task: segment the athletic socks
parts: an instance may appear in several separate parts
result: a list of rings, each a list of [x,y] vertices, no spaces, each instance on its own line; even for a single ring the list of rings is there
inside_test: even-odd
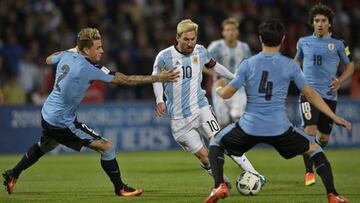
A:
[[[17,178],[19,177],[20,173],[24,170],[28,168],[35,163],[37,160],[45,154],[43,153],[38,145],[39,144],[34,144],[23,156],[21,160],[18,163],[12,170],[13,170],[13,175]]]
[[[237,156],[231,155],[231,157],[243,170],[257,174],[259,174],[252,165],[251,163],[245,155],[244,153],[242,156]]]
[[[306,173],[311,172],[309,173],[313,173],[313,166],[314,162],[313,161],[309,156],[304,154],[303,157],[304,162],[305,166]]]
[[[109,177],[114,186],[115,190],[116,195],[124,185],[124,184],[122,181],[120,176],[121,176],[120,170],[117,162],[116,159],[111,159],[113,160],[101,160],[101,165],[103,169]]]
[[[320,152],[311,157],[311,158],[314,162],[315,167],[317,172],[321,178],[323,183],[326,188],[327,193],[331,193],[338,194],[335,189],[333,178],[333,176],[330,164],[327,159],[324,153],[322,152]]]
[[[209,156],[211,168],[215,182],[214,188],[216,188],[222,183],[224,183],[223,173],[224,157],[224,151],[218,146],[210,146],[209,151]]]

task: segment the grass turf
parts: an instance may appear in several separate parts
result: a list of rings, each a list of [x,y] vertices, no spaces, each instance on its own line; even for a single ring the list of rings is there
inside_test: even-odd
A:
[[[98,155],[94,153],[87,153],[60,155],[46,155],[36,164],[24,172],[18,181],[13,194],[9,195],[3,190],[0,194],[0,202],[8,203],[23,202],[59,202],[63,203],[70,202],[82,203],[101,202],[108,202],[159,203],[181,203],[202,202],[209,193],[214,181],[200,168],[197,159],[189,153],[181,151],[160,151],[158,152],[134,152],[118,153],[117,158],[120,165],[123,178],[130,186],[138,186],[144,189],[143,195],[138,197],[119,197],[114,195],[112,185],[101,168]],[[290,160],[286,160],[280,157],[274,149],[255,149],[247,153],[248,157],[259,172],[266,176],[267,184],[258,195],[249,197],[242,196],[233,188],[231,196],[219,202],[227,202],[268,203],[272,202],[285,203],[299,203],[312,202],[323,203],[327,202],[325,191],[319,176],[316,177],[316,185],[306,188],[303,181],[304,169],[302,157],[298,156]],[[336,186],[338,191],[353,202],[360,202],[360,149],[340,150],[333,150],[327,149],[326,153],[332,165]],[[21,157],[20,155],[0,155],[0,171],[13,167]],[[231,159],[226,158],[225,171],[227,175],[233,182],[233,187],[237,176],[241,171]]]

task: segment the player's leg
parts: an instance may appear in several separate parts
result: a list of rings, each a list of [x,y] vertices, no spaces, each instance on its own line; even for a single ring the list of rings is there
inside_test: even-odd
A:
[[[10,194],[12,193],[15,186],[17,180],[22,172],[31,166],[35,163],[46,153],[50,151],[55,148],[58,144],[58,142],[47,136],[47,134],[52,133],[53,133],[53,131],[47,123],[43,120],[42,119],[43,135],[39,142],[32,145],[23,156],[19,162],[17,163],[15,167],[9,170],[5,171],[4,171],[2,175],[4,179],[3,183],[9,195]]]
[[[230,114],[233,122],[236,122],[241,116],[245,111],[245,110],[247,99],[244,87],[242,87],[229,99],[231,107]],[[262,180],[265,184],[265,178],[256,170],[248,159],[244,153],[242,156],[238,156],[232,155],[230,156],[234,161],[237,164],[244,170],[247,171],[260,175],[260,177],[264,180]]]
[[[216,134],[216,136],[211,138],[209,146],[209,157],[212,171],[214,175],[214,187],[209,196],[205,200],[206,203],[216,202],[219,198],[223,198],[229,195],[228,191],[226,191],[224,187],[223,170],[223,166],[225,161],[224,156],[225,151],[231,155],[235,155],[240,156],[255,145],[257,142],[251,137],[247,135],[234,123],[229,125]]]
[[[319,132],[318,129],[317,124],[319,120],[319,116],[320,112],[308,102],[304,96],[301,96],[300,100],[300,104],[299,104],[302,121],[302,124],[304,128],[305,133],[311,136],[312,136],[316,137]],[[305,174],[304,176],[305,186],[310,186],[314,184],[315,184],[315,175],[313,169],[313,162],[309,156],[305,154],[304,153],[303,157],[305,168]]]
[[[309,149],[309,150],[305,153],[309,155],[314,162],[315,167],[318,174],[320,176],[325,187],[327,192],[328,202],[333,203],[349,203],[350,201],[338,194],[335,188],[334,183],[332,170],[330,164],[322,150],[322,148],[316,143],[311,143]]]
[[[333,180],[333,176],[330,164],[327,159],[321,148],[318,144],[308,140],[305,134],[301,131],[295,128],[290,128],[287,132],[282,135],[275,138],[271,138],[272,140],[267,144],[274,146],[279,153],[285,158],[288,159],[292,158],[297,155],[304,154],[310,156],[313,161],[315,165],[316,170],[319,176],[320,176],[325,187],[328,195],[328,199],[334,197],[338,198],[342,198],[336,191]],[[344,202],[349,202],[345,199],[343,197]]]
[[[84,140],[83,146],[85,146],[98,152],[101,154],[101,158],[100,162],[103,169],[110,179],[113,184],[115,194],[122,196],[137,196],[142,193],[142,189],[139,188],[135,189],[125,184],[124,183],[121,178],[121,174],[119,166],[116,157],[115,149],[112,143],[107,139],[100,136],[94,131],[85,125],[81,123],[75,122],[70,128],[73,133],[82,140]],[[71,143],[67,143],[66,142],[67,146],[71,146]]]

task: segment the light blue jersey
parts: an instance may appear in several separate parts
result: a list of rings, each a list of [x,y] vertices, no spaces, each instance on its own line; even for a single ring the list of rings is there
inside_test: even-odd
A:
[[[302,66],[304,74],[310,86],[312,86],[315,90],[319,92],[322,97],[329,100],[337,100],[337,92],[331,90],[329,86],[333,78],[337,78],[337,72],[340,61],[341,61],[345,64],[351,63],[349,58],[350,54],[349,48],[345,45],[344,41],[332,35],[325,37],[320,38],[314,35],[300,38],[298,42],[297,47],[296,59],[302,62]]]
[[[239,41],[238,40],[235,47],[229,47],[226,43],[224,39],[214,41],[209,45],[208,49],[211,54],[215,60],[229,69],[229,71],[235,74],[236,69],[238,65],[243,59],[248,58],[251,56],[251,52],[249,47],[247,43]]]
[[[204,46],[196,44],[194,51],[190,54],[185,55],[177,50],[174,45],[163,50],[158,54],[154,63],[154,73],[159,73],[161,69],[165,66],[169,69],[173,69],[174,68],[180,71],[180,77],[176,80],[178,82],[164,83],[164,93],[166,97],[166,103],[168,114],[173,119],[179,119],[188,117],[199,112],[199,109],[208,105],[208,101],[205,96],[205,91],[202,89],[201,84],[203,76],[202,73],[203,68],[209,63],[212,58],[210,54]]]
[[[288,88],[291,80],[293,80],[299,89],[301,89],[307,86],[307,82],[299,66],[290,58],[283,56],[279,53],[269,54],[262,52],[248,59],[246,59],[240,64],[235,78],[229,84],[238,89],[243,85],[245,85],[247,99],[247,103],[245,111],[238,122],[241,128],[247,133],[251,135],[264,136],[270,136],[279,135],[285,132],[292,125],[288,119],[286,107],[286,101],[288,93]]]
[[[76,118],[76,111],[92,81],[98,80],[110,83],[114,76],[109,75],[110,71],[104,67],[101,67],[88,61],[85,57],[75,52],[69,51],[64,51],[59,54],[52,56],[52,62],[53,64],[57,63],[56,74],[56,78],[53,89],[44,104],[41,112],[44,119],[49,123],[57,127],[65,128],[71,125]]]

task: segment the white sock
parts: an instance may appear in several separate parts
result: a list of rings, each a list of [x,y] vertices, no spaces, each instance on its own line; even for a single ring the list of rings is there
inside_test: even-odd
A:
[[[241,157],[237,156],[231,155],[231,157],[244,171],[253,172],[251,173],[259,174],[259,172],[257,172],[245,155],[244,153]]]

